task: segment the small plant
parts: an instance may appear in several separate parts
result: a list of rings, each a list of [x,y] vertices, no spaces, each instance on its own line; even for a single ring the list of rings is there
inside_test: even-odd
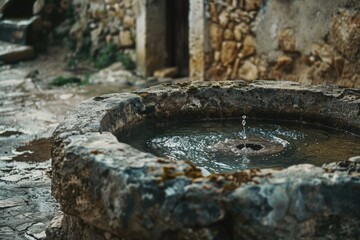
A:
[[[136,66],[136,65],[129,55],[121,53],[117,55],[117,61],[121,62],[122,64],[125,68],[125,69],[130,70],[134,70]]]
[[[97,55],[94,59],[94,67],[101,69],[106,67],[110,65],[116,61],[116,55],[117,49],[116,45],[111,43],[107,45],[99,51]]]
[[[107,67],[113,63],[116,62],[121,62],[125,68],[125,69],[130,70],[134,70],[136,65],[129,55],[126,54],[119,51],[118,47],[114,44],[112,43],[107,45],[105,47],[100,50],[94,59],[94,66],[99,69],[101,69]]]
[[[77,84],[77,85],[81,84],[81,79],[76,77],[66,77],[61,76],[54,78],[50,83],[50,85],[57,86],[59,87],[62,86],[70,84]]]

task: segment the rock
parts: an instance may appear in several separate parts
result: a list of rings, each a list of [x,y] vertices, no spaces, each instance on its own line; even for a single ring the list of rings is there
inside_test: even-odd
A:
[[[125,16],[125,10],[123,8],[119,8],[115,10],[115,16],[119,19],[123,19]]]
[[[337,54],[334,57],[334,63],[333,63],[335,68],[337,72],[338,77],[339,76],[343,76],[342,75],[344,68],[345,64],[345,60],[341,55]]]
[[[258,10],[260,7],[262,3],[262,0],[246,0],[245,9],[247,11],[251,11]]]
[[[228,11],[224,10],[219,14],[219,18],[218,16],[220,26],[225,27],[226,27],[229,22],[229,15]]]
[[[227,66],[232,63],[235,59],[237,55],[237,43],[233,41],[224,41],[222,45],[221,54],[221,61],[224,66]]]
[[[215,51],[214,54],[214,60],[215,62],[219,62],[220,60],[220,51]]]
[[[242,56],[242,58],[244,58],[253,55],[255,52],[255,47],[253,37],[249,35],[247,35],[244,40],[243,45],[244,43],[243,48],[241,52]]]
[[[248,12],[247,11],[243,11],[239,9],[237,9],[236,12],[237,18],[240,19],[236,22],[242,22],[248,24],[252,21],[252,19]]]
[[[337,77],[335,69],[330,65],[327,63],[321,61],[317,61],[308,72],[308,78],[311,79],[313,84],[320,84],[326,82],[333,82],[335,77]]]
[[[178,71],[178,68],[176,67],[172,67],[170,68],[166,68],[160,69],[155,71],[153,75],[155,76],[153,77],[162,78],[173,77],[177,75]]]
[[[296,42],[294,34],[292,30],[291,29],[287,29],[285,30],[280,32],[279,35],[279,45],[282,51],[287,52],[292,52],[296,51]]]
[[[27,46],[23,46],[15,44],[12,44],[0,41],[0,61],[11,63],[15,62],[32,58],[34,56],[34,52],[33,47]]]
[[[234,38],[234,34],[232,30],[228,29],[227,28],[224,32],[223,39],[226,40],[233,40]]]
[[[276,70],[283,69],[287,71],[291,71],[292,69],[292,65],[293,61],[292,58],[284,55],[281,56],[280,55],[277,61],[277,63],[275,67]]]
[[[1,228],[0,226],[0,237],[4,239],[14,239],[15,231],[11,228],[6,226],[2,226]]]
[[[39,222],[32,225],[32,226],[28,228],[26,233],[31,236],[33,236],[37,239],[44,239],[46,237],[45,230],[45,224],[41,222]]]
[[[125,28],[132,29],[136,28],[135,27],[135,18],[132,16],[130,16],[126,15],[123,20],[123,24]]]
[[[8,208],[17,206],[21,205],[23,201],[21,200],[23,199],[2,199],[4,200],[0,200],[0,209],[4,208]]]
[[[322,61],[331,65],[334,63],[334,56],[333,49],[330,45],[323,43],[314,43],[312,49],[312,53],[314,56],[318,58]]]
[[[360,164],[360,156],[353,156],[355,157],[351,157],[350,156],[349,161],[357,164]]]
[[[243,33],[243,29],[242,24],[239,24],[235,26],[234,29],[234,36],[237,41],[241,41],[242,39]]]
[[[236,58],[234,65],[232,69],[231,76],[230,74],[230,79],[236,79],[238,75],[238,71],[240,64],[241,60],[238,58]]]
[[[92,83],[116,83],[120,85],[128,86],[131,82],[135,81],[136,77],[129,71],[125,70],[125,69],[122,64],[118,62],[119,63],[115,63],[104,69],[95,74],[91,75],[89,81]]]
[[[131,8],[132,6],[133,1],[131,0],[123,0],[124,6],[127,8]]]
[[[238,72],[238,75],[239,79],[248,80],[248,81],[255,80],[258,78],[258,70],[256,66],[252,63],[249,61],[245,61],[243,65],[240,68]]]
[[[218,24],[212,23],[210,26],[210,40],[212,48],[216,50],[220,50],[221,48],[223,32],[223,30]]]
[[[238,31],[242,33],[243,35],[247,35],[248,34],[250,29],[248,25],[245,23],[241,23],[235,26],[236,31]]]
[[[132,36],[131,31],[127,30],[123,31],[122,30],[119,34],[119,43],[120,47],[124,47],[125,48],[134,46],[134,40]]]
[[[63,214],[61,213],[53,218],[51,221],[50,225],[46,228],[46,232],[47,240],[54,240],[61,239],[65,239],[65,237],[63,234],[62,224],[63,218]]]
[[[12,43],[25,45],[29,43],[33,39],[33,35],[39,34],[36,32],[42,27],[41,20],[39,16],[35,16],[27,19],[0,19],[0,40]]]
[[[40,13],[44,7],[45,4],[45,0],[36,0],[33,5],[33,14],[36,15]]]
[[[333,21],[331,31],[331,38],[337,51],[344,55],[348,60],[359,62],[360,54],[360,11],[345,10],[343,9],[338,14],[333,17]]]
[[[213,64],[210,68],[209,71],[209,80],[216,81],[223,81],[221,80],[226,79],[226,69],[224,67]]]
[[[96,28],[90,32],[90,36],[92,43],[91,48],[91,52],[92,54],[95,53],[96,50],[98,50],[99,40],[100,40],[100,36],[103,30],[103,25],[100,23],[97,28]]]
[[[218,21],[218,15],[215,2],[209,2],[209,6],[210,14],[212,22],[217,23]]]

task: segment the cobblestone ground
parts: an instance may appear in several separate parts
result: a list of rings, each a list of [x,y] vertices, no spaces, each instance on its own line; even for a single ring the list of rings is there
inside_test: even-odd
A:
[[[45,90],[30,76],[32,70],[21,65],[16,67],[3,66],[0,71],[0,239],[41,239],[45,237],[45,228],[59,209],[57,204],[51,195],[50,186],[51,182],[49,177],[50,169],[49,137],[59,121],[63,118],[65,112],[79,102],[82,98],[65,89]]]
[[[50,160],[37,164],[21,163],[15,162],[9,163],[2,161],[0,163],[0,220],[0,239],[40,239],[45,237],[45,228],[58,210],[58,206],[51,196],[50,189],[50,180],[46,173],[49,170]]]

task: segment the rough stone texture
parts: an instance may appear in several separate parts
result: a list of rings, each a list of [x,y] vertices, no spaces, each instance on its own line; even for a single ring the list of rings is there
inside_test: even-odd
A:
[[[335,48],[349,60],[358,61],[360,54],[360,48],[359,44],[360,38],[360,14],[350,11],[342,9],[338,15],[335,15],[333,19],[332,32],[331,32]]]
[[[337,64],[335,67],[340,77],[345,80],[346,86],[353,86],[360,87],[360,48],[359,44],[360,38],[360,11],[355,12],[342,9],[339,14],[334,16],[331,34],[332,40],[334,43],[334,47],[338,52],[336,60],[341,61],[340,68]]]
[[[76,50],[78,51],[86,44],[90,43],[91,53],[94,53],[106,44],[112,43],[122,48],[133,48],[135,43],[136,26],[135,21],[136,17],[135,12],[135,1],[129,1],[119,0],[109,1],[87,0],[84,1],[74,0],[69,2],[69,4],[74,10],[73,14],[74,14],[75,21],[71,28],[70,33],[71,37],[76,43]],[[92,34],[95,30],[98,34]]]
[[[245,79],[242,68],[248,69],[249,63],[255,65],[260,71],[260,78],[267,79],[281,80],[286,79],[308,84],[337,84],[347,87],[360,87],[359,58],[360,25],[359,1],[340,0],[335,2],[324,0],[315,1],[309,0],[302,1],[260,0],[229,1],[225,0],[209,0],[207,3],[206,22],[209,27],[209,33],[211,41],[211,49],[206,51],[210,58],[205,69],[206,80]],[[237,59],[230,61],[217,61],[218,52],[238,54]],[[236,50],[232,45],[225,44],[230,40],[237,44]]]
[[[325,124],[360,134],[360,90],[320,86],[305,86],[292,82],[259,81],[255,82],[236,81],[219,83],[197,82],[158,86],[130,94],[111,94],[93,98],[86,101],[70,113],[53,133],[52,160],[53,173],[52,184],[53,195],[59,202],[64,215],[48,232],[50,239],[235,239],[292,239],[321,237],[355,239],[359,237],[360,179],[358,168],[358,158],[352,158],[345,171],[329,167],[322,168],[309,165],[298,165],[282,170],[245,171],[232,174],[221,174],[203,177],[200,170],[184,161],[174,161],[160,158],[139,151],[126,144],[118,142],[113,133],[121,134],[122,130],[135,127],[146,119],[165,120],[204,118],[237,117],[245,114],[251,117],[263,117],[289,119]]]

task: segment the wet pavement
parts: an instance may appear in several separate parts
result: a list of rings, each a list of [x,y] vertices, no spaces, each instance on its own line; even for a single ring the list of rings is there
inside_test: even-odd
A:
[[[63,119],[65,112],[80,102],[84,97],[76,96],[75,90],[66,88],[52,89],[46,88],[46,80],[35,79],[32,75],[32,68],[42,67],[35,61],[13,66],[1,66],[0,71],[0,239],[41,239],[45,237],[45,229],[55,214],[59,211],[59,207],[52,197],[50,187],[50,146],[49,137],[59,121]],[[50,67],[45,71],[51,71]],[[55,70],[53,74],[58,74]]]
[[[52,78],[70,73],[65,71],[65,64],[62,58],[64,54],[58,54],[61,49],[55,49],[47,55],[40,56],[35,60],[11,66],[0,66],[0,239],[45,239],[45,228],[59,211],[58,205],[51,195],[51,182],[50,178],[51,174],[50,145],[49,139],[56,126],[64,117],[67,111],[73,108],[86,98],[105,93],[128,90],[135,87],[124,84],[124,80],[120,83],[89,85],[90,86],[49,87],[48,83]]]

